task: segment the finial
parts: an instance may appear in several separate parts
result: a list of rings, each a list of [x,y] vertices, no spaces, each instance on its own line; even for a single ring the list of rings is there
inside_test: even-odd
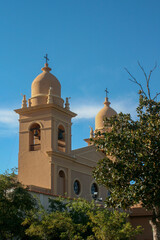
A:
[[[28,107],[31,107],[31,99],[29,97],[28,102]]]
[[[48,62],[49,60],[48,55],[47,53],[44,57],[46,60],[45,65],[41,70],[45,72],[50,72],[51,70],[52,69],[48,67]]]
[[[72,98],[70,97],[66,97],[65,109],[66,108],[68,110],[70,110],[69,98],[70,99]]]
[[[47,55],[43,57],[46,59],[46,64],[48,64],[47,60],[48,61],[49,61],[48,54],[45,54]]]
[[[28,107],[27,106],[27,104],[26,95],[24,95],[20,94],[23,96],[22,105],[21,107],[24,108]]]
[[[108,93],[109,93],[107,89],[108,88],[105,89],[106,95],[104,105],[109,106],[110,104],[109,100],[108,99]]]
[[[90,126],[89,125],[90,129],[90,138],[93,138],[93,128]]]
[[[49,104],[53,103],[53,98],[52,89],[54,88],[50,87],[49,89],[47,101],[47,104]]]
[[[105,90],[106,94],[106,98],[108,98],[108,93],[109,93],[107,89],[107,87]]]

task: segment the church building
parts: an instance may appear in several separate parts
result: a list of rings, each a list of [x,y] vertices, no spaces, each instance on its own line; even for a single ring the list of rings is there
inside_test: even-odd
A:
[[[37,76],[34,80],[31,87],[31,98],[27,101],[25,95],[23,96],[22,105],[20,109],[14,111],[19,114],[19,149],[18,172],[19,181],[28,186],[32,190],[36,190],[45,193],[50,193],[54,195],[60,195],[73,198],[80,197],[90,200],[93,198],[105,199],[108,193],[106,188],[99,186],[94,180],[92,176],[92,171],[98,160],[104,157],[103,153],[97,152],[94,146],[90,142],[90,138],[85,141],[89,144],[86,147],[74,150],[71,149],[71,134],[72,118],[76,117],[76,113],[71,111],[68,98],[64,101],[61,97],[61,85],[58,79],[50,72],[51,68],[50,69],[47,62],[42,69],[42,73]],[[103,119],[105,115],[109,117],[116,113],[109,105],[108,99],[106,98],[104,103],[104,107],[97,115],[95,121],[95,129],[99,130],[103,129]],[[93,137],[93,128],[90,132],[90,137]]]
[[[90,136],[85,140],[88,144],[88,146],[73,150],[71,146],[71,136],[72,118],[76,117],[76,114],[70,110],[69,97],[64,101],[61,96],[61,85],[58,79],[51,73],[51,69],[46,61],[45,65],[42,69],[42,73],[37,76],[32,83],[31,90],[31,97],[27,102],[25,94],[23,97],[21,109],[14,110],[19,114],[19,145],[18,168],[18,178],[21,183],[29,187],[30,191],[36,193],[40,199],[43,205],[47,207],[49,197],[62,196],[73,198],[79,197],[84,198],[90,201],[93,199],[103,202],[109,194],[108,190],[103,186],[99,186],[93,178],[92,172],[98,161],[104,157],[103,152],[97,152],[95,147],[90,141],[96,131],[104,131],[104,125],[103,121],[104,117],[111,117],[117,113],[110,106],[107,96],[104,102],[104,106],[97,114],[95,120],[95,131],[91,127]],[[142,225],[145,229],[144,235],[136,239],[140,240],[151,240],[152,238],[151,228],[149,224],[151,213],[144,211],[141,207],[133,208],[130,214],[130,221],[135,225]]]

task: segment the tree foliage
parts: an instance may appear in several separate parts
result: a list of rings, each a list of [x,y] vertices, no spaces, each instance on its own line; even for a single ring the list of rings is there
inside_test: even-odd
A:
[[[6,172],[5,174],[1,174],[0,177],[0,239],[8,239],[6,240],[13,239],[24,239],[28,239],[25,233],[26,227],[22,226],[22,223],[26,217],[30,215],[32,211],[36,209],[36,203],[34,199],[28,191],[24,188],[20,182],[18,182],[17,177],[14,171],[11,173]]]
[[[111,239],[120,240],[128,240],[140,233],[141,229],[139,226],[135,230],[126,220],[128,216],[124,213],[116,212],[118,211],[113,212],[101,207],[96,206],[94,202],[89,203],[85,200],[81,199],[73,200],[68,200],[61,198],[63,199],[52,199],[50,205],[51,207],[49,212],[43,210],[41,213],[31,218],[27,218],[24,223],[30,225],[30,226],[26,232],[29,236],[33,236],[41,240],[45,239],[50,240],[58,240],[62,239],[69,240],[102,240],[106,239],[111,240]]]
[[[155,68],[151,70],[148,77],[140,63],[139,65],[143,72],[146,80],[147,90],[147,94],[143,89],[142,85],[128,72],[131,78],[130,80],[139,85],[140,89],[139,94],[139,104],[137,108],[137,119],[133,120],[130,115],[121,113],[114,116],[109,119],[105,119],[105,126],[110,126],[110,130],[106,129],[105,133],[99,132],[95,139],[95,143],[98,149],[102,150],[106,155],[104,159],[100,160],[97,167],[94,171],[94,176],[98,183],[102,184],[108,188],[111,193],[110,197],[105,200],[108,207],[124,208],[125,209],[135,204],[140,203],[147,209],[152,210],[153,212],[152,224],[159,225],[160,217],[160,140],[160,102],[156,100],[159,93],[151,99],[150,87],[149,86],[151,74]],[[154,239],[160,239],[160,235],[159,238]]]
[[[91,219],[93,223],[93,232],[95,233],[96,239],[103,240],[125,240],[134,239],[135,236],[141,232],[142,229],[139,225],[135,230],[130,223],[126,221],[126,220],[128,216],[126,213],[122,212],[108,210],[106,207],[103,211],[100,211],[95,214],[91,213],[90,214]]]

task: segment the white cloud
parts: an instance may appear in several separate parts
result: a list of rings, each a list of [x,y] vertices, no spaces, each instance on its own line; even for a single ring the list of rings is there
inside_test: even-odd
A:
[[[18,132],[18,116],[13,110],[7,109],[0,109],[0,134],[1,138],[3,136],[9,136]]]
[[[5,109],[0,109],[0,125],[1,123],[3,124],[12,126],[16,126],[18,123],[18,116],[13,110]]]
[[[83,105],[81,106],[73,107],[71,110],[76,113],[77,113],[77,115],[76,119],[89,119],[94,118],[99,111],[102,107],[103,106],[97,105],[98,106],[93,105],[95,106],[91,105]]]
[[[71,109],[73,112],[77,113],[77,117],[75,119],[79,120],[82,119],[90,119],[95,118],[96,114],[103,108],[103,105],[101,104],[91,104],[90,101],[87,105],[87,103],[80,106],[79,104],[73,106]],[[121,112],[126,113],[130,113],[133,118],[137,117],[136,116],[136,109],[137,103],[131,98],[127,98],[122,100],[120,99],[112,101],[111,107],[116,111],[117,111],[117,113]]]

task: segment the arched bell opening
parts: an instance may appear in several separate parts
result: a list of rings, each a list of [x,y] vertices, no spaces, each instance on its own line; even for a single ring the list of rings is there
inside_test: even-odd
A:
[[[29,145],[30,151],[36,151],[41,149],[41,132],[40,125],[36,123],[35,123],[31,125],[29,132],[30,136],[29,137],[29,142],[30,140]]]
[[[62,152],[65,152],[66,148],[66,144],[65,139],[66,138],[65,134],[65,130],[63,126],[61,125],[59,125],[58,130],[58,150]]]

